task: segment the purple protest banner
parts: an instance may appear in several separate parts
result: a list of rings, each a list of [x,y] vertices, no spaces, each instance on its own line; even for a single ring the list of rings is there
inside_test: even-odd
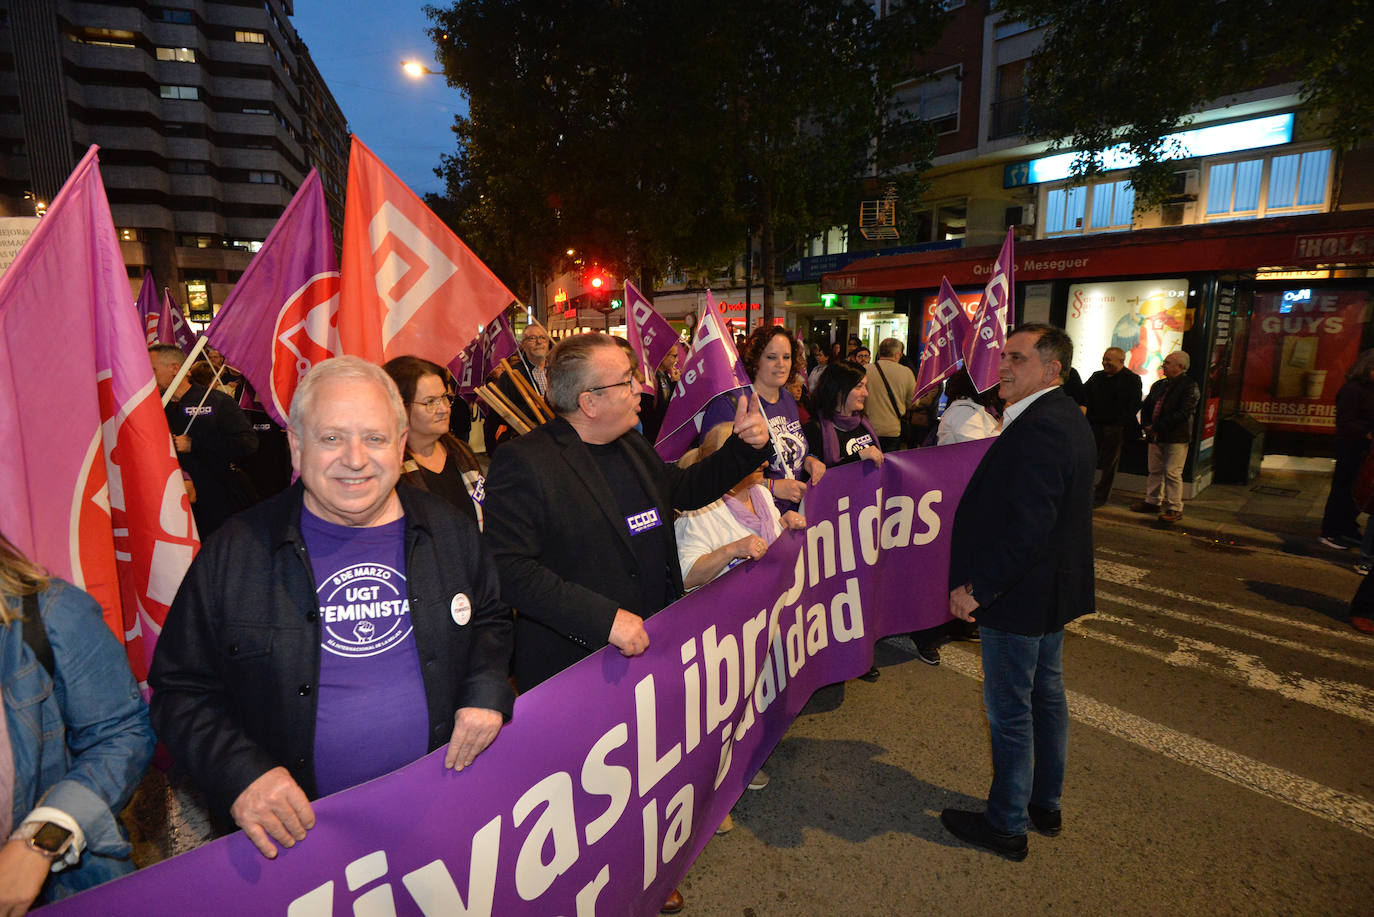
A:
[[[313,365],[340,353],[336,323],[339,289],[339,272],[319,173],[312,169],[206,330],[205,337],[249,381],[267,414],[279,425],[286,428],[289,405],[298,382]]]
[[[965,366],[977,390],[983,392],[999,384],[998,366],[1005,341],[1014,291],[1014,230],[1009,226],[1006,238],[994,265],[993,272],[985,288],[963,347]]]
[[[963,357],[962,342],[969,332],[969,321],[957,296],[947,278],[943,276],[934,311],[934,319],[927,340],[920,357],[915,398],[919,397],[956,372]]]
[[[664,461],[675,461],[689,449],[699,433],[699,416],[713,399],[723,394],[752,384],[737,354],[732,332],[722,319],[712,294],[708,291],[704,308],[699,318],[692,346],[680,368],[680,377],[670,400],[655,448]]]
[[[625,283],[625,300],[628,340],[640,359],[645,378],[651,380],[663,359],[673,350],[678,341],[678,336],[669,323],[654,309],[652,305],[628,279]]]
[[[54,917],[132,913],[239,917],[248,901],[254,912],[320,917],[343,913],[451,915],[655,914],[816,689],[864,673],[872,664],[874,643],[883,636],[925,628],[948,620],[949,532],[960,495],[990,440],[890,454],[880,468],[864,462],[831,470],[806,498],[807,531],[785,533],[760,561],[743,565],[645,621],[651,648],[632,660],[607,647],[517,699],[513,720],[472,766],[457,774],[442,768],[442,749],[405,768],[313,804],[318,822],[303,842],[269,862],[239,833],[47,908]]]

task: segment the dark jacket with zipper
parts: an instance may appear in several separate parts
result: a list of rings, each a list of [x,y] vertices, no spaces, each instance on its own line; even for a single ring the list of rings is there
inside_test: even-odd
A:
[[[246,787],[268,770],[283,765],[312,800],[317,794],[313,761],[321,637],[316,581],[299,526],[305,489],[299,481],[288,490],[230,519],[206,544],[194,560],[172,604],[157,645],[149,677],[152,719],[159,738],[207,796],[217,814],[223,814]],[[431,751],[447,743],[453,730],[455,712],[462,707],[493,708],[509,719],[514,701],[507,677],[513,641],[510,608],[499,599],[496,573],[474,523],[443,500],[402,483],[396,487],[404,510],[406,579],[410,613],[429,716],[428,746]],[[451,614],[451,601],[460,592],[471,601],[471,620],[460,626]]]

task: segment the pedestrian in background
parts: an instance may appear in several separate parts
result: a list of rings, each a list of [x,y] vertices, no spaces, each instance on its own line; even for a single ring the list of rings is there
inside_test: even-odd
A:
[[[1131,505],[1134,512],[1157,513],[1159,521],[1171,523],[1181,520],[1183,513],[1182,472],[1186,459],[1200,393],[1198,386],[1186,373],[1190,365],[1190,357],[1186,352],[1176,351],[1165,358],[1161,367],[1164,377],[1153,384],[1141,408],[1141,421],[1148,443],[1148,483],[1145,499]]]
[[[1336,395],[1336,462],[1323,517],[1320,542],[1326,546],[1341,550],[1359,546],[1362,540],[1357,518],[1359,510],[1354,501],[1353,486],[1374,435],[1374,349],[1363,351],[1346,373],[1346,380]]]
[[[1108,502],[1122,449],[1128,430],[1133,434],[1137,424],[1136,416],[1142,404],[1142,380],[1134,371],[1125,371],[1125,351],[1112,346],[1103,353],[1101,370],[1093,373],[1085,384],[1086,414],[1097,445],[1100,477],[1095,489],[1094,506],[1099,507]]]

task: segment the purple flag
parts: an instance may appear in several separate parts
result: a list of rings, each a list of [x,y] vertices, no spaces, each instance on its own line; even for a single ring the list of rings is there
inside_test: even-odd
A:
[[[354,913],[499,915],[656,914],[816,689],[863,674],[872,664],[876,640],[949,621],[947,583],[942,575],[912,577],[911,570],[947,571],[952,523],[960,495],[992,439],[889,454],[881,467],[861,462],[832,469],[807,497],[807,517],[826,537],[787,531],[759,561],[745,563],[645,621],[651,644],[644,654],[627,659],[609,645],[518,698],[512,719],[473,764],[457,773],[443,769],[443,748],[393,773],[313,803],[317,823],[304,840],[268,862],[240,832],[47,907],[43,914],[238,917],[245,911],[303,917]]]
[[[998,365],[1005,340],[1014,288],[1013,243],[1013,230],[1009,226],[1006,238],[996,261],[991,278],[986,286],[963,348],[966,369],[979,393],[999,384]]]
[[[157,342],[174,344],[185,353],[189,354],[196,342],[198,335],[190,328],[181,309],[172,298],[168,289],[164,288],[162,299],[158,314],[157,335]]]
[[[678,336],[669,323],[654,309],[652,305],[628,279],[625,283],[625,302],[627,322],[627,336],[631,345],[640,359],[646,379],[652,380],[660,363],[671,352],[678,341]]]
[[[476,388],[484,384],[487,373],[482,353],[480,348],[481,340],[480,336],[471,341],[449,365],[457,386],[457,395],[470,405],[477,401]]]
[[[161,302],[158,296],[155,281],[150,270],[146,270],[144,280],[135,305],[144,331],[147,344],[151,345],[160,342],[158,332],[161,310]]]
[[[207,329],[204,335],[247,380],[256,393],[264,409],[278,425],[285,427],[291,399],[300,380],[313,365],[339,353],[337,326],[339,271],[320,178],[313,168]]]
[[[749,386],[751,382],[739,358],[730,328],[723,320],[712,294],[707,291],[705,307],[700,316],[692,346],[681,366],[681,375],[670,400],[658,440],[654,446],[664,461],[675,461],[687,451],[699,433],[700,415],[711,401],[721,394]]]
[[[954,373],[963,359],[962,342],[967,336],[970,324],[961,304],[947,278],[943,277],[934,311],[934,319],[921,354],[917,379],[916,398],[920,396]]]
[[[484,377],[500,362],[518,352],[518,345],[507,315],[505,311],[502,311],[483,328],[479,338],[485,366]]]

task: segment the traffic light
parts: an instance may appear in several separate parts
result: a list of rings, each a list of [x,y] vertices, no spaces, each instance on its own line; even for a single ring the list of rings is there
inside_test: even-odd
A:
[[[582,284],[590,306],[602,312],[609,312],[619,307],[621,303],[617,295],[617,285],[615,280],[605,271],[598,267],[593,267],[586,270],[583,275]]]

